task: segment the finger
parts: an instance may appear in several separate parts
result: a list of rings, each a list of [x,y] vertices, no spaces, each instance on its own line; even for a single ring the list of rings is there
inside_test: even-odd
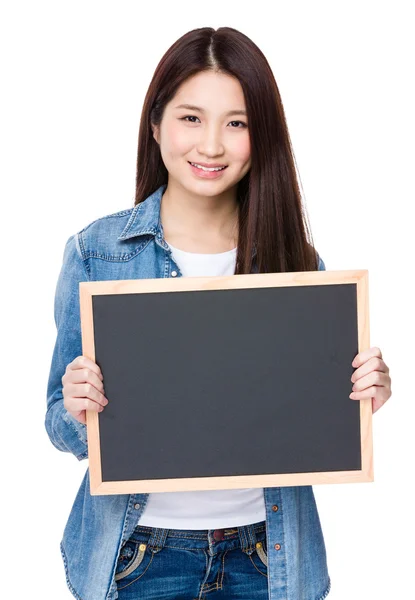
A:
[[[67,400],[69,400],[70,407],[70,411],[76,412],[86,410],[90,410],[98,412],[101,412],[105,409],[102,405],[89,398],[85,397],[71,397]]]
[[[68,366],[73,370],[87,368],[91,370],[99,376],[102,380],[102,373],[100,367],[92,360],[85,356],[82,355],[75,358]]]
[[[373,399],[375,404],[381,403],[385,403],[390,396],[387,388],[383,386],[372,386],[368,388],[359,392],[353,392],[349,397],[354,400],[360,400],[369,398]]]
[[[351,381],[355,382],[362,377],[372,371],[378,371],[386,373],[388,370],[382,358],[376,357],[372,357],[360,367],[354,371],[351,377]]]
[[[108,399],[98,390],[90,383],[81,383],[77,384],[72,384],[68,387],[68,391],[70,396],[76,398],[88,398],[104,406],[108,405]]]
[[[357,354],[352,363],[352,366],[356,368],[360,366],[368,360],[373,357],[377,357],[382,358],[382,354],[380,349],[377,347],[372,347],[368,349]]]
[[[387,374],[377,371],[373,371],[356,381],[352,387],[352,391],[362,391],[372,386],[385,386],[389,378]]]
[[[99,378],[97,374],[88,368],[72,370],[66,373],[62,379],[63,385],[69,384],[86,383],[90,383],[97,389],[102,393],[105,394],[103,381]]]

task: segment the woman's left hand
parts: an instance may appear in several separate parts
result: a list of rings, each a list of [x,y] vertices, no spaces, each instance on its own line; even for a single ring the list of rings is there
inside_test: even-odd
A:
[[[351,365],[356,368],[350,380],[354,383],[352,388],[353,392],[348,396],[352,399],[359,400],[370,397],[372,401],[372,413],[374,413],[385,404],[392,394],[391,387],[391,379],[389,375],[389,369],[383,360],[381,350],[376,347],[372,347],[356,355]]]

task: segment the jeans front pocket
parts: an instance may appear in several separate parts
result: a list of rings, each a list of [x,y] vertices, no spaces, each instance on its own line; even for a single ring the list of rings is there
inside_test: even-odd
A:
[[[268,576],[268,560],[266,540],[266,536],[265,534],[257,540],[255,547],[255,551],[249,555],[251,562],[255,568],[259,572],[266,577]]]
[[[154,554],[148,550],[147,543],[130,539],[122,546],[117,563],[115,578],[116,581],[126,580],[122,583],[127,583],[126,577],[132,576],[132,581],[135,581],[144,575],[150,566],[154,556]]]

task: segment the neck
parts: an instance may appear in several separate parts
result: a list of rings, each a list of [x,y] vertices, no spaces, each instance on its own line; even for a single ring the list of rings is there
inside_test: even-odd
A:
[[[216,196],[207,196],[195,195],[181,186],[169,181],[161,201],[160,214],[165,240],[178,248],[194,252],[223,252],[237,247],[238,229],[238,206],[236,196],[236,186]]]

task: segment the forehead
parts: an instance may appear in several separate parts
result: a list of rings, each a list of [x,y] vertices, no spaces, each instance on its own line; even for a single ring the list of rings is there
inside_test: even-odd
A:
[[[175,95],[168,105],[172,109],[181,104],[191,104],[202,108],[207,112],[212,111],[221,113],[234,109],[246,109],[243,91],[238,79],[227,74],[208,71],[198,73],[184,81],[178,89]]]

